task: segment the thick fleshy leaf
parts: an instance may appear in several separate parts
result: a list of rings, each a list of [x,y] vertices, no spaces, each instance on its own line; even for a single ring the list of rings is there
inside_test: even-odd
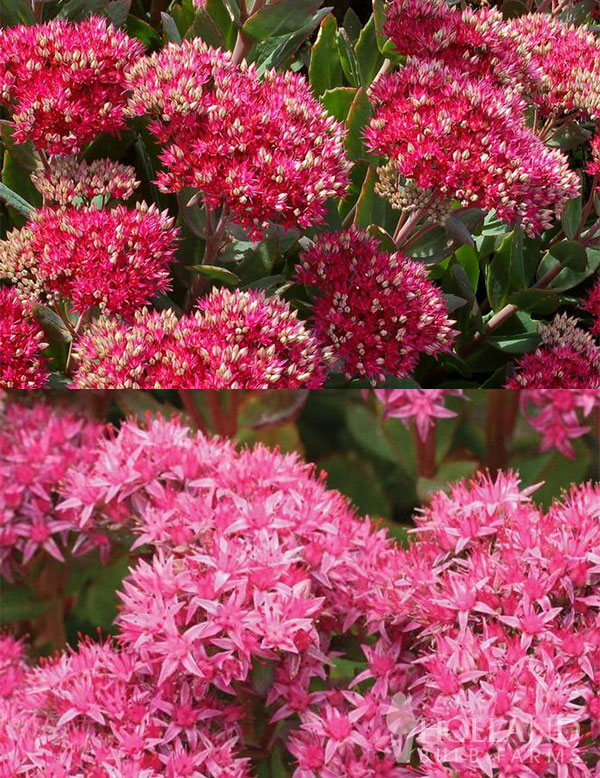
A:
[[[337,46],[339,58],[343,69],[344,74],[349,83],[354,87],[360,86],[360,73],[359,66],[354,46],[348,34],[344,28],[338,31],[337,40]]]
[[[377,42],[375,22],[374,16],[371,16],[361,33],[355,47],[356,55],[358,61],[361,85],[366,88],[371,84],[375,76],[383,63],[384,59],[377,47]]]
[[[240,278],[234,273],[226,268],[207,265],[195,265],[191,266],[188,266],[188,269],[212,279],[223,282],[229,285],[235,286],[240,283]]]
[[[562,225],[565,235],[570,239],[574,238],[576,232],[580,225],[582,217],[582,198],[580,194],[578,197],[569,200],[563,212],[561,220]]]
[[[324,105],[330,114],[340,121],[345,122],[357,92],[356,88],[348,87],[337,87],[337,88],[325,91],[321,97],[321,101]]]
[[[365,158],[369,156],[366,150],[363,140],[363,131],[372,114],[372,107],[365,90],[359,89],[355,96],[349,111],[346,123],[348,131],[345,143],[350,158],[353,159]]]
[[[161,19],[164,35],[167,42],[180,44],[182,41],[182,36],[173,17],[168,14],[163,12],[161,15]]]
[[[323,0],[274,0],[249,17],[243,27],[244,32],[255,40],[260,41],[273,36],[283,35],[297,31],[309,22],[310,18],[321,6]]]
[[[34,209],[34,206],[27,202],[26,200],[3,183],[0,183],[0,198],[19,213],[24,216],[28,217]]]
[[[31,1],[27,0],[3,0],[0,4],[0,27],[9,27],[16,26],[20,24],[24,24],[29,25],[35,22]]]
[[[317,38],[312,48],[309,70],[309,79],[314,92],[318,96],[322,95],[326,90],[330,90],[343,84],[343,73],[337,46],[337,34],[338,30],[337,23],[333,14],[329,13],[321,23]]]
[[[562,241],[551,248],[549,252],[551,256],[558,260],[564,266],[576,271],[580,272],[585,270],[587,263],[587,257],[585,248],[581,244],[574,241]]]
[[[531,289],[513,293],[510,296],[508,302],[515,305],[521,310],[541,314],[550,314],[556,311],[560,303],[560,297],[554,292],[541,289]]]

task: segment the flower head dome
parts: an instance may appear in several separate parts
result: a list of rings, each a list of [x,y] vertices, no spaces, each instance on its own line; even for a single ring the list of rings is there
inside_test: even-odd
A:
[[[537,234],[551,225],[553,218],[579,190],[578,178],[569,168],[567,158],[560,152],[549,148],[523,124],[524,103],[518,95],[484,80],[476,81],[436,61],[428,61],[411,58],[400,71],[379,80],[373,90],[375,114],[366,131],[367,144],[371,150],[395,160],[402,175],[413,180],[421,189],[437,191],[441,197],[456,199],[464,205],[477,205],[486,209],[495,209],[499,216],[510,223],[520,222],[528,234]]]
[[[33,318],[32,314],[22,302],[14,289],[3,286],[0,290],[0,387],[20,389],[42,388],[47,382],[49,377],[45,360],[42,355],[44,334]]]
[[[144,53],[142,44],[116,29],[105,18],[93,16],[80,22],[72,22],[60,19],[32,26],[20,26],[0,30],[0,100],[11,106],[15,125],[14,136],[18,142],[31,141],[37,148],[52,154],[75,154],[102,132],[116,133],[125,127],[124,109],[127,97],[125,71]]]
[[[300,282],[316,287],[313,314],[316,335],[332,347],[333,357],[341,360],[346,377],[366,377],[372,380],[381,379],[386,373],[404,378],[414,370],[421,354],[439,354],[450,349],[454,335],[443,295],[428,279],[426,268],[399,253],[391,254],[381,249],[375,238],[354,229],[348,232],[321,236],[313,247],[303,254],[298,276]]]
[[[444,0],[393,0],[389,6],[385,26],[385,30],[400,54],[427,60],[439,60],[448,67],[472,78],[489,80],[498,84],[505,84],[518,92],[540,81],[542,73],[530,63],[527,47],[515,29],[505,21],[499,9],[486,7],[475,9],[468,6],[461,11]]]
[[[600,335],[600,276],[598,276],[582,304],[581,308],[589,314],[592,319],[592,325],[590,329],[591,334],[596,336]]]
[[[132,115],[148,114],[152,120],[150,126],[157,139],[164,147],[161,156],[164,167],[158,178],[160,188],[170,192],[190,187],[200,190],[210,207],[225,205],[235,220],[256,236],[261,236],[270,221],[288,227],[305,228],[322,220],[327,199],[345,193],[349,163],[345,159],[343,127],[331,117],[313,96],[304,77],[287,71],[280,73],[269,71],[260,79],[252,67],[234,64],[229,54],[206,46],[199,38],[166,46],[162,51],[140,61],[128,74],[132,94],[129,110]]]
[[[75,354],[77,366],[72,386],[79,389],[102,388],[106,389],[129,388],[139,389],[193,387],[198,380],[202,380],[203,372],[199,355],[188,347],[186,335],[190,329],[180,325],[178,318],[171,310],[149,311],[145,308],[135,312],[132,321],[126,323],[112,317],[102,317],[92,322],[77,344]],[[195,331],[193,321],[191,329]]]
[[[79,161],[73,157],[54,158],[48,168],[41,167],[33,174],[32,179],[36,187],[42,196],[46,205],[58,206],[75,205],[92,205],[97,197],[103,205],[112,200],[127,200],[139,184],[135,177],[135,168],[107,159],[100,159],[89,162]]]
[[[538,69],[542,76],[540,87],[533,96],[540,111],[549,114],[578,113],[581,117],[594,118],[600,116],[600,41],[586,25],[578,26],[567,24],[554,15],[543,13],[528,13],[512,20],[510,24],[517,35],[521,47],[528,51],[532,66]]]
[[[202,301],[197,312],[178,319],[172,311],[152,312],[138,310],[131,325],[106,318],[95,321],[78,343],[76,354],[79,365],[74,380],[76,388],[210,388],[253,389],[311,387],[321,386],[325,379],[325,362],[328,355],[285,300],[253,291],[240,292],[222,289],[214,291]]]
[[[328,349],[321,349],[318,341],[285,300],[276,296],[267,297],[263,292],[256,291],[238,292],[222,289],[214,292],[200,302],[203,339],[202,346],[204,351],[210,385],[215,388],[269,388],[273,387],[292,388],[303,386],[318,388],[325,380],[325,361],[329,355]]]
[[[13,281],[24,298],[54,301],[63,297],[69,301],[76,312],[84,313],[95,307],[103,311],[129,316],[159,293],[167,289],[170,283],[169,265],[173,258],[177,233],[168,214],[139,202],[134,210],[118,204],[114,209],[68,206],[63,209],[43,208],[33,213],[29,222],[21,230],[13,230],[0,245],[0,273]]]
[[[541,324],[539,328],[542,343],[534,352],[526,354],[517,360],[514,374],[506,384],[507,388],[516,389],[525,388],[538,389],[565,388],[578,388],[585,389],[600,388],[600,350],[589,333],[577,326],[577,320],[564,314],[556,316],[550,324]]]

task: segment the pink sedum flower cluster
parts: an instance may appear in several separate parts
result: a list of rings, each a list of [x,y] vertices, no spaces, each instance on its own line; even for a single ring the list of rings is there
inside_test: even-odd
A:
[[[500,775],[593,778],[600,724],[600,600],[595,593],[600,580],[600,488],[590,485],[576,487],[546,511],[537,508],[515,474],[482,475],[437,494],[417,517],[417,540],[405,551],[370,521],[357,519],[340,494],[327,490],[310,466],[262,447],[237,452],[231,443],[190,432],[176,421],[155,420],[143,425],[127,421],[113,438],[101,440],[94,458],[71,468],[62,486],[63,502],[57,508],[82,530],[133,533],[133,547],[143,551],[124,581],[115,643],[85,643],[31,670],[24,664],[21,645],[0,640],[0,673],[14,679],[0,704],[0,758],[10,773],[26,776],[87,774],[93,778],[247,778],[274,745],[295,778],[389,778]],[[404,730],[393,722],[406,713],[414,720],[416,741],[409,765],[395,760]],[[340,674],[341,662],[354,668],[349,677]]]
[[[0,725],[0,757],[9,773],[27,776],[84,774],[92,778],[184,778],[210,778],[248,778],[247,761],[236,756],[234,747],[241,731],[237,721],[241,716],[233,704],[225,704],[214,695],[205,698],[202,708],[190,705],[203,697],[201,689],[185,683],[166,685],[157,690],[155,680],[133,656],[118,650],[112,643],[96,644],[82,640],[76,652],[71,650],[27,673],[23,683],[4,704],[4,713]]]
[[[28,301],[44,301],[51,305],[66,297],[77,313],[83,314],[93,309],[128,316],[170,286],[169,265],[173,259],[177,232],[168,213],[139,202],[134,210],[118,204],[115,208],[98,210],[95,206],[76,207],[71,205],[61,209],[45,207],[33,213],[25,227],[11,232],[5,241],[0,241],[0,274],[14,282],[21,297]]]
[[[0,388],[31,389],[42,388],[47,382],[49,377],[46,362],[43,355],[44,343],[44,334],[30,312],[25,307],[14,289],[3,287],[0,290]]]
[[[114,134],[125,128],[125,108],[127,100],[126,71],[143,53],[142,44],[116,29],[105,18],[93,16],[78,23],[57,19],[33,26],[21,26],[0,30],[0,100],[11,108],[14,122],[14,137],[17,142],[31,141],[35,147],[48,153],[61,155],[76,153],[103,132]]]
[[[567,159],[561,152],[547,147],[524,123],[522,115],[526,105],[517,94],[484,79],[476,80],[437,61],[411,57],[400,71],[380,79],[373,88],[375,113],[366,130],[366,141],[370,150],[394,159],[399,171],[425,190],[433,190],[438,198],[458,200],[463,206],[475,205],[488,210],[495,209],[499,217],[510,223],[520,223],[528,234],[536,234],[550,227],[554,218],[579,191],[579,179],[569,168]]]
[[[523,415],[529,424],[542,435],[540,449],[544,451],[555,448],[570,459],[575,456],[571,440],[578,438],[590,431],[591,427],[582,423],[583,419],[590,416],[594,410],[600,408],[600,388],[572,390],[564,389],[551,389],[547,390],[531,389],[522,391],[520,399]]]
[[[25,685],[20,709],[27,713],[9,724],[8,753],[26,776],[33,768],[27,749],[20,751],[13,732],[33,716],[42,745],[36,752],[38,767],[68,758],[78,766],[91,762],[94,747],[105,755],[95,777],[112,775],[115,764],[149,771],[143,775],[244,776],[251,773],[245,759],[262,723],[289,720],[295,730],[288,747],[298,760],[297,776],[326,764],[332,775],[343,775],[349,764],[374,776],[380,769],[392,776],[400,775],[390,751],[391,737],[384,724],[388,692],[401,687],[406,674],[403,664],[402,634],[393,625],[377,647],[365,646],[371,669],[364,669],[364,679],[384,673],[372,689],[339,689],[327,679],[339,653],[331,646],[332,635],[358,629],[368,643],[377,640],[378,616],[367,607],[372,571],[397,553],[393,541],[367,521],[358,520],[340,495],[327,490],[308,465],[262,447],[236,452],[231,443],[192,434],[176,422],[157,419],[144,428],[129,421],[113,440],[102,443],[96,462],[70,471],[62,509],[79,512],[81,528],[122,528],[135,534],[134,546],[153,549],[135,564],[123,586],[117,651],[111,646],[85,646],[33,673]],[[249,698],[264,709],[256,719],[240,705]]]
[[[583,422],[600,406],[600,389],[524,389],[514,399],[519,401],[523,417],[527,423],[541,435],[540,451],[544,452],[554,448],[567,457],[574,458],[574,451],[571,441],[591,431],[594,427]],[[373,393],[383,407],[382,419],[400,418],[406,426],[412,420],[421,439],[425,440],[438,419],[454,418],[457,414],[444,404],[449,395],[465,399],[464,390],[378,389]]]
[[[366,233],[353,229],[347,232],[320,236],[313,247],[303,254],[297,276],[302,283],[315,286],[315,301],[312,313],[316,335],[330,346],[347,378],[366,377],[373,381],[383,378],[386,373],[401,377],[409,375],[414,369],[421,354],[437,355],[449,350],[455,335],[441,291],[429,281],[425,267],[398,253],[391,254],[381,249],[377,240]]]
[[[318,387],[324,383],[329,350],[322,347],[285,300],[256,291],[234,291],[219,289],[202,299],[196,313],[177,318],[171,310],[157,312],[137,311],[131,324],[123,324],[114,319],[99,319],[92,324],[77,345],[78,368],[74,378],[74,388],[157,388],[252,389]]]
[[[541,340],[540,346],[534,351],[525,355],[516,361],[514,372],[506,384],[507,388],[515,389],[526,388],[536,389],[553,388],[572,388],[589,389],[600,388],[600,348],[589,333],[577,326],[577,320],[565,314],[557,315],[550,324],[540,324],[539,328]]]
[[[446,398],[450,396],[456,396],[464,399],[464,390],[450,390],[446,389],[434,390],[412,389],[405,390],[397,389],[379,389],[374,391],[374,395],[383,406],[383,418],[400,418],[406,426],[412,418],[422,441],[426,439],[431,427],[435,425],[437,419],[454,418],[457,414],[445,405]]]
[[[169,44],[160,52],[141,60],[127,74],[132,93],[128,111],[133,115],[148,114],[151,118],[150,128],[164,148],[161,157],[165,169],[159,174],[158,181],[162,191],[176,192],[188,186],[202,191],[205,202],[212,208],[223,206],[231,213],[231,218],[248,229],[254,238],[261,237],[270,222],[289,227],[305,228],[322,221],[327,199],[344,194],[347,189],[349,164],[345,156],[343,127],[331,117],[313,96],[304,77],[290,72],[267,71],[261,79],[252,66],[234,64],[229,53],[208,47],[198,37],[178,45]]]
[[[102,426],[85,416],[64,410],[56,411],[40,402],[30,407],[10,401],[0,413],[0,575],[11,579],[14,572],[19,572],[40,550],[63,562],[68,532],[75,529],[72,516],[67,512],[58,513],[56,509],[62,482],[70,466],[92,461],[98,440],[102,435]],[[82,537],[77,540],[81,550],[86,550],[102,540]]]
[[[586,776],[596,775],[591,765],[597,757],[598,712],[600,665],[598,620],[600,600],[596,595],[599,575],[600,490],[597,485],[578,486],[546,512],[536,507],[529,496],[535,487],[521,489],[516,475],[500,474],[495,481],[480,475],[454,486],[449,494],[438,493],[416,521],[419,540],[410,547],[398,585],[404,592],[404,612],[421,643],[412,686],[412,706],[418,721],[416,736],[420,762],[415,774],[433,777],[490,775]]]

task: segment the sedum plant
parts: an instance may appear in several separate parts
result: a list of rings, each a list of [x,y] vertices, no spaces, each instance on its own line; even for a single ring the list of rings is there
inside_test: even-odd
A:
[[[2,310],[0,381],[5,387],[256,389],[341,386],[424,387],[463,386],[597,388],[600,370],[598,338],[600,53],[594,4],[586,0],[544,0],[486,5],[430,0],[386,0],[325,6],[318,0],[37,0],[10,0],[0,12],[0,96],[4,153],[1,184],[0,273],[12,302]]]
[[[598,775],[600,707],[598,636],[599,484],[576,484],[547,507],[536,504],[537,484],[523,486],[516,471],[479,472],[431,495],[416,515],[410,541],[401,546],[379,522],[358,516],[346,499],[299,457],[259,446],[237,449],[231,441],[191,430],[182,420],[157,417],[105,429],[85,413],[41,403],[27,407],[9,397],[0,444],[6,456],[3,516],[14,516],[14,524],[3,522],[2,571],[19,575],[39,554],[48,556],[61,573],[68,537],[75,553],[89,556],[98,547],[107,561],[117,549],[126,549],[126,563],[112,637],[84,638],[37,664],[15,634],[0,635],[0,762],[7,775],[113,776],[242,778],[253,776],[337,777],[346,775],[445,778],[458,774],[593,778]],[[427,435],[436,418],[449,418],[448,396],[388,391],[386,413],[419,418],[419,435]],[[581,394],[562,408],[564,424],[572,428],[593,398]],[[547,398],[534,393],[526,401],[537,409],[539,426],[549,425]]]

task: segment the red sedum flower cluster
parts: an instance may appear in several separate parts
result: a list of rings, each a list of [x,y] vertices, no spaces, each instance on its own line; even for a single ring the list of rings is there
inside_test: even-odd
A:
[[[455,334],[441,292],[428,280],[426,268],[397,252],[392,254],[381,249],[377,240],[366,233],[354,229],[348,232],[321,236],[312,248],[303,254],[298,275],[300,282],[315,287],[315,301],[312,313],[316,335],[332,347],[334,357],[340,361],[340,368],[348,377],[361,376],[376,380],[386,373],[402,377],[411,373],[422,353],[437,355],[449,350]]]
[[[139,185],[139,181],[136,181],[134,168],[108,159],[99,159],[91,162],[79,161],[74,157],[59,157],[52,160],[52,166],[47,168],[38,168],[31,177],[45,204],[54,207],[72,205],[92,205],[98,199],[103,206],[114,200],[128,200]]]
[[[540,346],[533,352],[526,354],[517,361],[513,375],[506,384],[507,388],[517,389],[522,388],[542,389],[559,388],[600,388],[600,348],[590,333],[578,327],[577,320],[564,314],[556,317],[550,324],[540,324],[539,328],[541,340]]]
[[[450,68],[476,79],[483,79],[517,88],[535,83],[541,75],[541,71],[530,63],[531,58],[517,31],[507,24],[499,9],[483,6],[475,10],[470,6],[460,9],[444,0],[395,0],[390,4],[385,24],[385,31],[401,55],[438,60]]]
[[[394,158],[401,173],[423,189],[433,190],[437,199],[456,198],[463,206],[474,205],[496,212],[509,223],[520,223],[528,234],[537,234],[551,226],[554,218],[579,191],[579,179],[569,168],[567,159],[561,152],[549,148],[524,125],[522,114],[526,105],[518,95],[485,79],[475,79],[438,61],[411,58],[400,71],[380,80],[373,89],[375,114],[366,131],[367,144],[372,151]]]
[[[43,340],[44,334],[13,288],[1,287],[0,292],[0,387],[6,388],[27,389],[42,388],[47,382],[49,377],[46,361],[42,354],[44,346]]]
[[[115,134],[125,128],[125,108],[127,100],[126,71],[143,53],[142,44],[116,29],[105,18],[94,16],[75,24],[61,18],[31,27],[21,26],[0,30],[0,100],[12,106],[15,126],[14,137],[19,142],[31,141],[37,148],[52,154],[69,154],[78,152],[99,134],[104,132]]]
[[[196,313],[177,318],[172,311],[153,312],[137,311],[132,324],[123,324],[114,319],[97,319],[79,342],[77,349],[78,368],[74,378],[75,388],[241,388],[254,389],[320,387],[325,379],[325,364],[330,356],[283,299],[255,291],[238,292],[221,289],[203,299]]]
[[[159,174],[159,185],[165,191],[175,192],[187,187],[199,189],[210,207],[223,206],[231,211],[233,219],[248,229],[253,236],[260,237],[270,221],[288,227],[304,228],[322,221],[326,199],[344,194],[347,188],[349,167],[343,147],[344,130],[314,98],[304,77],[290,72],[267,71],[260,79],[252,66],[234,64],[229,53],[208,47],[199,38],[179,45],[170,44],[160,52],[138,62],[127,75],[132,92],[128,111],[134,115],[150,115],[152,132],[164,147],[160,157],[166,169]]]
[[[34,315],[63,342],[46,350],[49,374],[74,387],[194,387],[263,388],[325,385],[330,374],[379,382],[411,376],[423,386],[476,377],[485,358],[490,364],[482,383],[494,377],[498,345],[508,361],[504,323],[519,310],[530,335],[536,326],[529,314],[569,306],[571,297],[558,294],[584,284],[597,266],[600,226],[599,186],[600,44],[593,26],[571,24],[566,18],[593,18],[582,5],[564,12],[560,0],[535,4],[513,19],[508,8],[433,0],[378,0],[368,26],[348,14],[342,30],[333,15],[306,17],[302,28],[291,30],[307,9],[303,5],[288,16],[271,0],[258,0],[247,7],[197,1],[193,24],[190,4],[165,11],[163,45],[133,8],[122,31],[116,26],[122,3],[104,9],[116,25],[71,3],[56,8],[34,1],[31,23],[0,29],[0,103],[3,109],[2,136],[7,148],[0,198],[8,204],[8,229],[2,228],[0,275],[16,289],[3,313],[10,323],[0,334],[0,372],[8,386],[37,386],[46,380]],[[589,339],[576,327],[508,368],[510,386],[571,381],[574,387],[597,381],[598,283],[581,306]],[[456,355],[437,367],[424,357],[453,351]],[[277,289],[283,299],[253,293],[254,288]],[[443,293],[451,298],[457,321],[450,321]],[[223,283],[239,284],[238,292],[213,291]],[[202,263],[202,279],[188,273]],[[158,24],[156,5],[147,20]]]
[[[170,286],[169,264],[173,259],[177,232],[167,212],[161,212],[154,206],[138,203],[133,210],[119,204],[113,209],[98,209],[94,206],[54,208],[45,207],[33,213],[26,226],[10,233],[5,241],[0,242],[0,274],[14,282],[22,298],[29,301],[43,300],[51,304],[67,299],[76,313],[83,314],[93,309],[128,316]]]
[[[588,313],[592,319],[592,324],[590,331],[593,335],[600,336],[600,277],[598,277],[581,305],[582,310]]]
[[[548,14],[539,13],[522,15],[511,22],[511,27],[517,34],[522,50],[526,51],[532,64],[542,75],[534,97],[534,104],[545,114],[578,114],[586,118],[597,119],[600,115],[600,44],[594,34],[584,26],[576,27]]]

